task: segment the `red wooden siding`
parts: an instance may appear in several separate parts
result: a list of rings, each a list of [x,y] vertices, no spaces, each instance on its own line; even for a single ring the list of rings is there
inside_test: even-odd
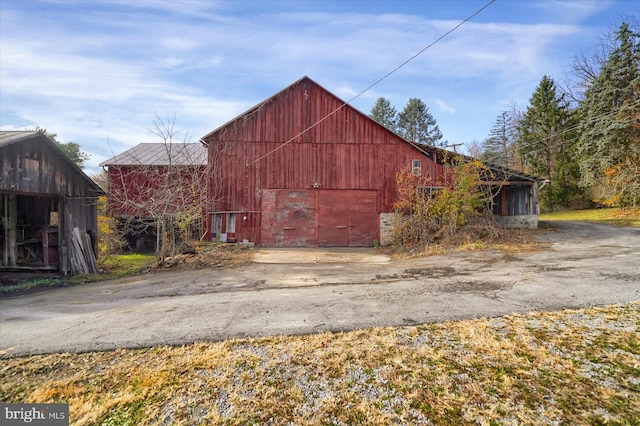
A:
[[[159,214],[167,208],[171,214],[173,208],[184,210],[185,205],[203,205],[204,196],[201,192],[206,190],[206,175],[204,166],[198,167],[185,167],[174,166],[170,168],[166,166],[120,166],[110,165],[108,171],[108,190],[109,194],[107,206],[110,212],[117,216],[135,216],[143,218],[150,218],[149,209],[155,209]],[[155,197],[157,201],[148,200]]]
[[[422,173],[435,181],[443,172],[443,168],[413,146],[350,106],[342,106],[343,102],[308,78],[304,78],[286,89],[203,138],[209,146],[209,212],[247,212],[247,220],[237,221],[236,240],[246,239],[266,245],[278,245],[275,236],[265,236],[265,230],[274,226],[273,207],[278,212],[277,196],[272,190],[341,190],[331,195],[331,201],[324,208],[332,208],[339,214],[341,205],[348,206],[355,191],[372,191],[365,202],[367,211],[353,212],[353,220],[371,221],[371,215],[391,211],[397,196],[395,184],[396,173],[416,159],[422,160]],[[361,240],[373,241],[368,229]],[[321,120],[319,124],[300,135],[305,130]],[[245,226],[245,222],[251,222],[251,226]],[[324,117],[337,109],[331,116]]]

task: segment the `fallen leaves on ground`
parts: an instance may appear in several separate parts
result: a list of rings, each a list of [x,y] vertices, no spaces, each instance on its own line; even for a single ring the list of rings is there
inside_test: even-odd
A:
[[[406,327],[378,328],[340,333],[243,339],[183,346],[75,354],[42,355],[0,360],[0,400],[7,402],[69,402],[72,425],[179,424],[457,424],[634,424],[640,417],[640,302],[630,304],[550,313],[538,313]]]

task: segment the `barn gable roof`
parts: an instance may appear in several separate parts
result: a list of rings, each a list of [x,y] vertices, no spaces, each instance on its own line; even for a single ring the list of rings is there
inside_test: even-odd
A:
[[[161,143],[141,143],[132,148],[117,155],[101,163],[100,166],[155,166],[196,166],[194,165],[206,166],[207,162],[207,149],[200,143],[173,143],[169,144]]]
[[[385,131],[392,134],[401,141],[411,146],[419,152],[441,162],[446,158],[459,154],[440,148],[408,141],[341,99],[307,76],[305,76],[268,98],[261,102],[205,135],[199,140],[206,145],[206,138],[207,139],[243,120],[257,112],[264,106],[278,99],[301,84],[306,83],[313,84],[334,98],[343,106],[338,109],[344,108],[354,112],[360,116],[365,120],[369,120]],[[514,180],[521,180],[533,182],[538,182],[544,180],[538,177],[487,162],[483,162],[487,167],[499,177]],[[472,157],[462,155],[468,162]],[[325,118],[337,112],[338,108],[336,110],[328,114]],[[307,129],[305,131],[318,124],[318,122]]]
[[[375,123],[383,129],[401,139],[399,135],[378,123],[367,115],[363,113],[343,100],[307,76],[304,76],[283,89],[232,119],[210,132],[203,136],[200,140],[204,143],[205,139],[231,126],[235,123],[245,119],[260,110],[266,105],[271,103],[281,98],[285,94],[303,84],[311,84],[316,86],[328,95],[332,97],[342,105],[341,109],[347,109],[354,112],[365,119]],[[338,112],[338,109],[326,115],[326,118]],[[308,129],[321,122],[317,122]]]
[[[36,131],[0,131],[0,150],[11,145],[33,141],[49,149],[52,153],[63,161],[79,178],[83,180],[88,184],[88,188],[97,196],[104,195],[104,191],[74,162],[58,147],[56,143],[43,133]]]

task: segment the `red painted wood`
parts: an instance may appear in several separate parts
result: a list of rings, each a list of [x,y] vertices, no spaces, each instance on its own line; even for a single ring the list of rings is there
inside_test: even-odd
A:
[[[262,200],[262,224],[261,228],[262,244],[279,247],[313,247],[372,246],[378,234],[378,216],[375,209],[377,196],[375,191],[347,190],[264,190]]]
[[[279,190],[276,196],[276,220],[274,234],[275,246],[280,247],[311,247],[315,246],[316,237],[315,208],[315,196],[314,191],[304,190]]]
[[[507,188],[503,188],[500,193],[501,197],[501,207],[502,205],[501,211],[501,215],[506,217],[509,213],[508,195],[509,189]]]
[[[334,247],[332,246],[344,247],[349,246],[349,205],[348,194],[355,191],[323,190],[325,191],[318,191],[318,238],[317,245],[321,247]]]
[[[146,218],[152,217],[149,210],[154,210],[159,213],[166,210],[171,214],[173,206],[178,210],[183,209],[185,205],[195,205],[204,206],[202,191],[207,191],[205,167],[177,167],[169,168],[165,166],[112,166],[108,167],[108,191],[107,206],[112,215],[135,216]],[[154,197],[158,200],[149,200]]]
[[[270,245],[276,243],[268,237],[263,237],[264,230],[273,227],[273,199],[262,200],[268,191],[277,189],[304,190],[360,190],[373,191],[377,194],[371,212],[376,215],[376,239],[379,239],[378,216],[379,212],[392,212],[397,193],[395,184],[396,174],[403,168],[410,165],[412,159],[421,159],[424,175],[436,181],[443,176],[443,167],[412,145],[350,106],[343,106],[343,102],[308,78],[304,78],[203,138],[209,146],[209,212],[234,211],[259,212],[252,228],[238,220],[236,234],[237,240],[248,239],[259,244]],[[300,136],[303,131],[336,109],[338,110],[312,129]],[[362,232],[363,241],[369,239],[370,229]],[[361,212],[366,215],[360,220],[369,221],[368,212]]]
[[[377,195],[375,191],[350,191],[349,198],[349,246],[353,247],[364,246],[372,246],[375,240],[379,240],[379,219],[375,208]]]

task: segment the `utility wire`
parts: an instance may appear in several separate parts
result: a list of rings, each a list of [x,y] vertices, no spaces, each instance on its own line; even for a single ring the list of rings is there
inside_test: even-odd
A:
[[[344,103],[317,121],[277,147],[250,163],[254,164],[271,155],[329,118],[365,93],[402,68],[427,50],[458,29],[464,24],[478,15],[497,0],[490,0],[489,2],[441,36],[392,70]]]
[[[592,123],[603,118],[607,118],[615,115],[624,110],[634,108],[640,105],[640,100],[637,100],[626,105],[624,105],[612,111],[610,111],[588,119],[584,121],[554,133],[546,137],[531,141],[525,144],[520,145],[519,148],[524,148],[541,143],[569,132],[578,128],[586,124]],[[536,148],[527,152],[535,152],[542,149],[551,148],[555,146],[564,145],[565,143],[572,142],[580,137],[576,137],[565,141],[558,141],[557,143]]]

